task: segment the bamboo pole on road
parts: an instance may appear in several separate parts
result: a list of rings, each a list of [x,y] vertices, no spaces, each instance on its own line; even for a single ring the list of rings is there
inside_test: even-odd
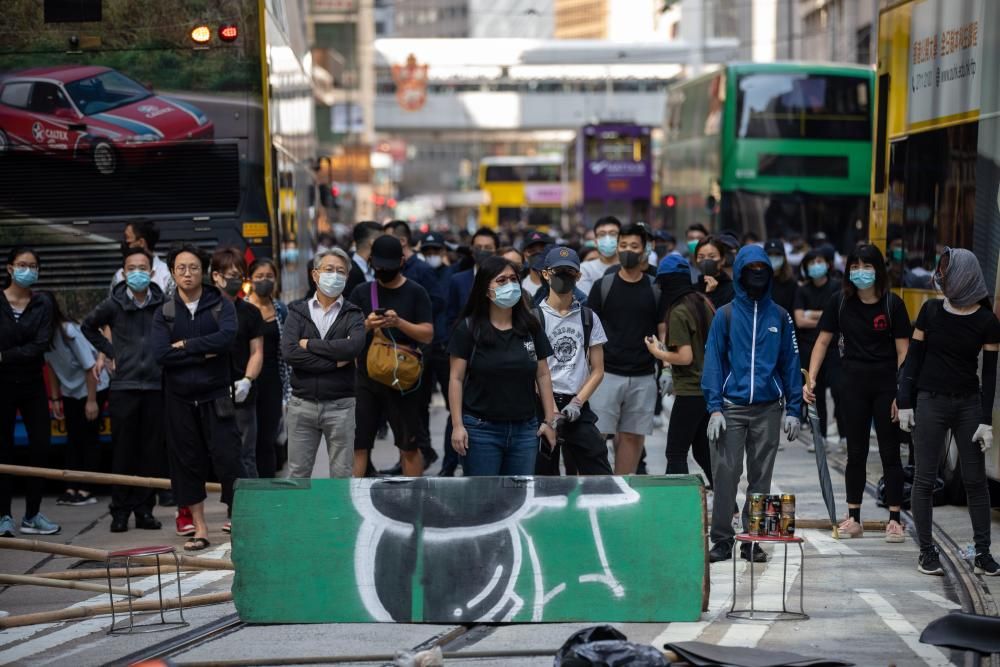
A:
[[[61,610],[33,613],[0,618],[0,629],[5,629],[43,623],[47,623],[91,617],[112,613],[111,604],[90,606],[74,607]],[[194,596],[185,596],[183,600],[183,608],[228,602],[232,600],[232,594],[228,591]],[[160,611],[160,600],[147,599],[130,603],[133,611]],[[177,598],[164,598],[163,603],[163,609],[173,609],[179,607]],[[129,602],[115,603],[114,609],[116,613],[129,611]]]
[[[69,483],[82,483],[109,485],[135,486],[140,487],[171,490],[171,484],[169,479],[72,470],[55,469],[4,464],[0,464],[0,474],[34,477],[63,481]],[[207,493],[221,493],[221,483],[210,482],[205,484]]]
[[[43,572],[39,575],[49,579],[71,581],[93,579],[106,579],[107,573],[105,568],[81,568],[79,569],[72,569],[60,572]],[[129,577],[142,577],[156,575],[158,571],[156,566],[141,566],[129,568]],[[160,574],[169,575],[177,572],[173,563],[165,563],[161,561],[161,565],[159,569]],[[122,567],[110,568],[110,575],[113,579],[126,577],[126,568]],[[204,571],[205,568],[181,564],[180,574]]]
[[[38,540],[32,540],[20,538],[2,538],[0,542],[0,549],[4,548],[53,554],[80,558],[88,560],[106,561],[110,551],[86,547],[82,547]],[[179,559],[182,566],[193,566],[213,570],[233,570],[234,566],[231,560],[202,558],[178,554]],[[132,557],[133,562],[148,565],[156,565],[156,556]],[[168,554],[162,554],[160,558],[161,566],[166,559],[172,561],[172,557]]]
[[[140,590],[134,589],[130,593],[127,587],[101,585],[76,581],[69,581],[53,579],[41,576],[0,574],[0,584],[15,585],[27,585],[78,590],[102,593],[110,592],[116,595],[142,597],[144,593]]]

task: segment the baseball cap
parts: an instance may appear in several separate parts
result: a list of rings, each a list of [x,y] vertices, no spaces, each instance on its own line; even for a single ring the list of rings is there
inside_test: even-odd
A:
[[[657,268],[656,276],[679,273],[684,273],[690,275],[691,270],[689,262],[683,256],[676,254],[670,254],[661,260]]]
[[[423,248],[443,248],[445,245],[444,237],[433,232],[426,233],[421,240],[420,247]]]
[[[779,239],[769,239],[764,244],[763,248],[767,254],[778,254],[785,255],[785,250],[783,242]]]
[[[400,268],[403,255],[402,247],[400,241],[396,237],[389,235],[384,235],[375,239],[372,246],[371,261],[372,266],[376,269],[395,269]]]
[[[548,245],[553,243],[553,239],[546,233],[538,231],[531,231],[525,238],[523,245],[524,249],[532,245],[541,244]]]
[[[545,268],[549,269],[553,269],[561,267],[568,267],[580,271],[580,260],[577,252],[570,248],[563,246],[557,246],[548,251],[545,260]]]

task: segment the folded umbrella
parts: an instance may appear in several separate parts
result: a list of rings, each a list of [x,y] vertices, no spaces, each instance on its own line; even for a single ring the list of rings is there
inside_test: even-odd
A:
[[[817,468],[821,491],[830,519],[833,537],[839,539],[838,523],[835,500],[826,454],[826,438],[820,426],[820,421],[815,402],[807,406],[807,413],[810,421],[815,450]],[[802,370],[807,386],[810,384],[810,374],[803,368]]]

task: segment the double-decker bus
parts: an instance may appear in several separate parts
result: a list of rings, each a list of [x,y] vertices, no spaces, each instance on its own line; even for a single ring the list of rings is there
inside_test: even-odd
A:
[[[493,156],[480,159],[478,175],[478,186],[485,196],[485,202],[479,206],[479,225],[494,229],[525,224],[542,228],[558,228],[561,224],[567,193],[562,156],[544,154],[535,156]]]
[[[661,195],[676,202],[670,223],[679,235],[691,223],[700,222],[715,230],[753,231],[761,238],[801,235],[807,239],[821,230],[841,251],[867,235],[871,150],[871,106],[873,72],[867,67],[784,62],[729,64],[716,71],[670,87],[668,94],[660,182]]]
[[[651,138],[652,128],[631,123],[602,122],[583,126],[568,149],[568,178],[572,185],[571,205],[580,215],[585,226],[592,227],[596,220],[607,215],[613,215],[624,221],[641,221],[649,218],[653,187],[653,167]]]
[[[293,258],[292,246],[309,244],[309,200],[314,181],[315,138],[307,42],[298,3],[279,0],[4,0],[0,20],[0,253],[17,244],[35,245],[42,259],[40,288],[56,290],[73,314],[81,315],[106,292],[120,260],[119,246],[127,221],[153,219],[161,229],[160,255],[174,242],[191,242],[210,250],[220,244],[239,246],[249,257]],[[282,277],[285,297],[301,293],[300,271],[287,265]]]
[[[926,298],[936,296],[929,281],[944,246],[972,249],[979,260],[988,285],[994,287],[994,305],[1000,290],[998,263],[1000,259],[1000,85],[987,66],[1000,54],[1000,41],[993,27],[1000,25],[1000,4],[986,0],[905,0],[881,11],[879,19],[876,115],[871,186],[871,241],[887,252],[893,286],[899,290],[913,318]],[[941,473],[956,498],[962,494],[956,450],[952,444]],[[996,447],[987,453],[987,475],[1000,482],[1000,451]]]

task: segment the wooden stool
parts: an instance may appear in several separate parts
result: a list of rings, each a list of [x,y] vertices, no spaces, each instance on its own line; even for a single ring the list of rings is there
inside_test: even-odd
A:
[[[777,537],[752,535],[744,533],[735,536],[733,551],[733,601],[730,611],[726,613],[727,618],[774,621],[787,620],[805,620],[810,617],[804,612],[804,558],[803,539],[799,537]],[[754,563],[752,559],[754,548],[759,542],[768,543],[780,543],[784,545],[785,555],[783,566],[782,595],[781,594],[782,610],[756,610],[754,602]],[[750,569],[750,609],[736,609],[736,598],[737,548],[743,544],[748,544],[751,552]],[[788,545],[792,543],[797,544],[800,552],[800,571],[799,575],[800,585],[799,597],[800,605],[800,611],[791,611],[787,609],[785,599],[786,595],[787,579]]]
[[[111,552],[107,555],[106,564],[107,578],[111,603],[112,624],[107,634],[128,634],[134,632],[153,632],[173,628],[183,627],[188,625],[183,616],[182,594],[180,580],[180,562],[174,546],[149,546]],[[159,598],[159,608],[160,622],[136,627],[134,623],[134,616],[131,589],[131,574],[130,569],[132,558],[151,556],[156,558],[157,576],[157,590]],[[160,555],[172,554],[176,570],[179,621],[166,621],[164,614],[162,582],[160,568]],[[110,572],[113,562],[121,559],[125,560],[126,582],[128,593],[129,618],[127,627],[116,628],[114,599],[111,590],[111,576]]]

